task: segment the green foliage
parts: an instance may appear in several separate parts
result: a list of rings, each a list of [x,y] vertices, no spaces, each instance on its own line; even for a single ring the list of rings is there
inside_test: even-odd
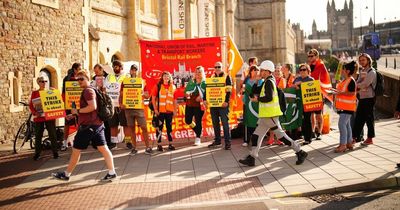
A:
[[[339,62],[337,58],[329,55],[329,56],[324,57],[322,58],[324,63],[325,63],[325,65],[328,70],[328,71],[335,72],[336,72]]]

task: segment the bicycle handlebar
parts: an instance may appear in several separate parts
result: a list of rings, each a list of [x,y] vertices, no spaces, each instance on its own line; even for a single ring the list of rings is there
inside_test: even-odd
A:
[[[29,104],[25,102],[20,101],[19,103],[23,105],[24,106],[29,106]]]

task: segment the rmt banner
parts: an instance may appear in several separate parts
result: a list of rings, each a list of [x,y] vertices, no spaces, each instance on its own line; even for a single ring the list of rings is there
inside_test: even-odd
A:
[[[214,64],[220,60],[222,63],[221,44],[221,37],[213,37],[209,38],[205,38],[178,40],[152,41],[148,41],[140,40],[141,51],[142,77],[145,81],[146,86],[144,91],[150,93],[152,89],[157,86],[157,82],[160,80],[162,72],[167,71],[171,73],[173,78],[173,82],[177,88],[178,102],[179,106],[177,110],[177,114],[173,119],[173,130],[172,135],[174,139],[180,139],[195,138],[195,134],[191,128],[185,122],[185,103],[183,100],[185,86],[194,75],[195,70],[197,66],[203,66],[207,77],[211,77],[214,71]],[[214,132],[211,121],[211,117],[208,108],[203,117],[203,136],[214,137]],[[230,109],[229,123],[231,128],[236,126],[242,114],[242,103]],[[145,114],[147,118],[147,124],[150,134],[151,139],[155,140],[155,131],[151,124],[152,117],[151,112],[148,108],[147,103],[145,103]],[[142,137],[139,133],[138,140],[141,140]],[[165,135],[165,127],[162,135]],[[135,130],[140,131],[140,129]]]

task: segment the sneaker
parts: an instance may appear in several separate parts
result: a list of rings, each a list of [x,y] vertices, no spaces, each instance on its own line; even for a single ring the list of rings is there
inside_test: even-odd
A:
[[[168,149],[169,150],[175,150],[175,147],[171,144],[169,144]]]
[[[277,139],[276,144],[280,146],[284,146],[284,143],[282,141],[278,140]]]
[[[133,156],[137,154],[138,152],[134,147],[129,154],[131,156]]]
[[[400,163],[398,163],[396,164],[397,168],[399,168],[400,170]]]
[[[144,153],[148,155],[152,154],[153,152],[151,147],[147,147],[149,148],[146,148]]]
[[[53,158],[56,159],[60,158],[59,157],[59,156],[58,152],[54,152],[53,154]]]
[[[111,175],[107,173],[107,175],[99,181],[106,182],[110,182],[114,179],[116,179],[117,175],[115,174]]]
[[[250,155],[249,155],[244,159],[239,160],[239,164],[240,163],[244,165],[251,166],[255,166],[255,158]]]
[[[197,146],[201,145],[201,139],[197,137],[195,139],[194,145]]]
[[[308,155],[308,153],[302,150],[300,150],[300,151],[296,153],[296,155],[298,159],[296,162],[296,165],[299,165],[303,163]]]
[[[53,177],[60,180],[65,181],[69,181],[69,177],[66,176],[65,172],[57,172],[55,173],[50,174],[53,176],[51,177]]]
[[[109,150],[112,150],[117,149],[117,144],[115,143],[110,143],[108,146]]]
[[[244,147],[247,147],[248,145],[249,144],[245,142],[241,145]]]
[[[126,142],[126,147],[131,150],[133,149],[133,144],[129,142],[127,144]]]
[[[305,145],[311,144],[311,141],[304,141],[302,145],[304,146]]]
[[[225,144],[225,148],[223,149],[227,150],[231,150],[231,144]]]
[[[40,155],[41,154],[35,154],[33,158],[33,160],[37,161],[38,159],[39,161]]]
[[[372,138],[367,138],[366,140],[361,143],[361,145],[366,146],[373,144]]]
[[[311,136],[312,140],[314,138],[316,138],[315,132],[312,132]]]
[[[320,133],[316,133],[315,141],[316,140],[321,140],[322,138],[321,139],[321,134]]]
[[[163,147],[160,145],[157,146],[157,151],[163,152],[161,151],[163,151]]]
[[[216,143],[215,141],[207,146],[209,147],[207,148],[216,148],[221,146],[221,143]]]
[[[63,144],[60,149],[60,151],[66,151],[67,150],[67,146]]]

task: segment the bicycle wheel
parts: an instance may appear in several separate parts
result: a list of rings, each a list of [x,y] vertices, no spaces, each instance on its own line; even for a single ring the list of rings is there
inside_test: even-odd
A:
[[[30,147],[31,149],[35,149],[35,134],[34,125],[31,121],[30,126],[30,133],[29,133]]]
[[[27,124],[25,121],[20,127],[15,137],[13,146],[14,152],[14,153],[18,153],[22,148],[25,143],[25,142],[27,139],[27,130],[28,132]]]

